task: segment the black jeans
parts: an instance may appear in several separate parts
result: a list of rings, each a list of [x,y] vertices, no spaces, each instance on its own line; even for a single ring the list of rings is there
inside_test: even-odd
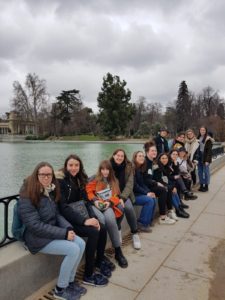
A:
[[[86,259],[85,268],[85,276],[91,276],[93,273],[95,266],[95,252],[96,254],[96,264],[98,264],[103,260],[104,254],[107,238],[107,232],[105,226],[101,223],[100,230],[99,232],[95,227],[91,226],[78,225],[74,224],[73,223],[74,230],[77,235],[81,237],[86,237],[88,238],[86,243],[85,254],[85,261]]]
[[[167,192],[165,188],[160,186],[155,186],[151,188],[151,192],[154,192],[158,199],[159,212],[161,216],[166,214],[166,205],[168,209],[172,209],[172,204],[170,199],[169,201],[169,198],[167,194]]]

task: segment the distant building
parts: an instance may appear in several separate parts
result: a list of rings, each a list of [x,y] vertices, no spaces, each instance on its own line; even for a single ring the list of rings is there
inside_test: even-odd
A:
[[[18,113],[14,111],[10,111],[12,112],[6,113],[6,119],[0,119],[0,134],[20,135],[24,135],[33,134],[35,133],[35,123],[31,120],[26,120],[22,119]]]

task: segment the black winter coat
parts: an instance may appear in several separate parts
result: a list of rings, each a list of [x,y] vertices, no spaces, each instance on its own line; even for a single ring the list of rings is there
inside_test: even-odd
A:
[[[135,171],[134,178],[134,185],[133,189],[134,193],[135,196],[142,195],[147,195],[148,192],[150,192],[150,189],[145,185],[144,180],[144,175],[141,171],[140,169],[136,169]]]
[[[168,153],[169,152],[169,148],[167,140],[163,137],[162,138],[159,134],[154,140],[156,145],[158,155],[162,153],[166,153],[164,152]]]
[[[61,179],[58,179],[59,183],[60,183],[61,201],[59,202],[59,206],[61,214],[73,225],[84,225],[84,223],[87,218],[80,214],[80,212],[78,211],[73,210],[69,205],[69,203],[75,202],[80,200],[84,200],[85,203],[90,217],[95,217],[94,213],[92,212],[91,205],[90,201],[86,201],[87,197],[85,189],[79,188],[79,184],[75,186],[71,181],[71,180],[68,174],[64,175]]]
[[[157,182],[153,179],[153,172],[154,174],[153,166],[153,162],[150,160],[149,160],[147,156],[145,157],[146,163],[146,169],[144,173],[144,182],[147,187],[151,190],[151,188],[155,187],[157,186]]]
[[[24,237],[25,243],[32,254],[39,252],[42,248],[52,241],[57,239],[58,240],[62,240],[67,238],[67,233],[69,229],[73,229],[70,223],[64,219],[64,217],[59,214],[57,205],[54,200],[50,199],[46,196],[43,195],[37,208],[32,203],[30,199],[24,198],[19,198],[19,204],[18,208],[20,217],[22,221],[25,226]]]

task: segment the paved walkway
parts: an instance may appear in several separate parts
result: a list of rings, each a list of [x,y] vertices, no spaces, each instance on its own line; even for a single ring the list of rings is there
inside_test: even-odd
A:
[[[155,224],[152,233],[141,233],[142,249],[138,251],[134,250],[131,244],[123,248],[124,253],[129,262],[129,266],[126,270],[117,267],[110,279],[110,284],[104,288],[98,288],[88,287],[88,293],[81,298],[84,300],[104,299],[130,300],[134,299],[141,300],[207,300],[209,296],[210,283],[215,274],[210,267],[210,259],[216,246],[225,239],[225,167],[213,175],[209,193],[198,193],[198,200],[186,202],[191,205],[189,211],[192,216],[188,219],[180,219],[175,225],[169,226]]]

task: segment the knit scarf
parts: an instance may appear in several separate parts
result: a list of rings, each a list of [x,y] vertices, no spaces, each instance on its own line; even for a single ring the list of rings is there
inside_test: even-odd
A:
[[[125,162],[124,162],[119,165],[115,163],[114,159],[113,159],[110,161],[116,177],[118,179],[119,183],[120,191],[122,192],[124,189],[126,184],[125,179],[125,169],[126,165]]]
[[[186,142],[185,147],[188,152],[188,155],[191,161],[193,161],[193,158],[195,153],[199,146],[199,143],[196,137],[191,138],[193,139],[186,139],[185,142]]]

